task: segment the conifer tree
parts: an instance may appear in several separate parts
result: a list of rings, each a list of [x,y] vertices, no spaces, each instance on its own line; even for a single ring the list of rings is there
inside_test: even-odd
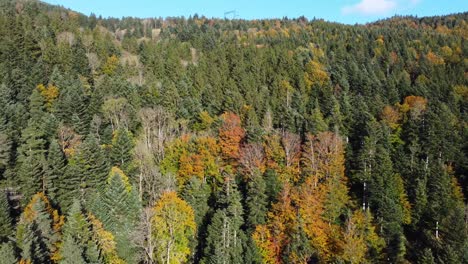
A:
[[[1,256],[0,260],[0,264],[16,264],[19,262],[18,261],[15,250],[14,244],[12,242],[8,242],[6,243],[0,244],[0,256]]]
[[[91,226],[83,212],[79,201],[75,199],[67,215],[65,223],[63,227],[63,244],[60,250],[60,254],[61,258],[60,263],[87,263],[92,262],[96,258],[91,253],[96,245],[92,238],[91,230]]]
[[[18,149],[17,169],[18,177],[21,183],[20,187],[26,202],[34,194],[45,189],[45,156],[47,139],[47,132],[44,128],[46,116],[44,104],[44,100],[37,89],[34,89],[30,98],[30,118],[28,122],[28,126],[23,130],[21,137],[21,145]]]
[[[76,241],[70,236],[69,235],[65,235],[63,241],[63,243],[61,247],[61,258],[59,262],[61,264],[83,264],[87,263],[83,257],[83,253],[82,250]]]
[[[50,142],[47,157],[47,167],[45,173],[45,183],[47,195],[54,201],[56,202],[58,198],[58,193],[62,192],[58,189],[63,186],[62,180],[64,182],[66,168],[65,157],[60,146],[55,139]]]
[[[0,243],[2,243],[7,241],[9,236],[13,234],[13,230],[10,206],[7,195],[5,192],[0,192]]]
[[[243,263],[242,257],[243,255],[243,241],[245,237],[241,227],[244,224],[243,219],[243,211],[240,194],[237,189],[237,185],[232,177],[233,176],[226,176],[223,188],[217,200],[218,202],[216,211],[215,211],[211,220],[211,224],[208,226],[206,244],[204,251],[205,255],[203,261],[206,263]]]
[[[60,239],[60,229],[63,222],[63,218],[59,216],[57,211],[52,208],[48,199],[42,192],[34,195],[21,216],[18,224],[16,237],[18,246],[21,250],[21,259],[24,261],[30,261],[33,263],[52,263],[52,260],[57,258],[57,245]]]
[[[246,207],[246,223],[248,226],[251,233],[254,230],[256,225],[261,225],[265,224],[266,219],[268,198],[266,192],[266,186],[265,181],[261,175],[255,175],[247,184]]]
[[[110,151],[109,156],[113,166],[117,166],[121,168],[124,172],[130,176],[134,173],[135,167],[133,163],[133,157],[132,155],[134,146],[133,137],[131,133],[123,129],[119,129],[115,131],[112,141],[112,147]]]
[[[193,208],[194,213],[194,217],[196,225],[196,239],[191,240],[192,244],[191,247],[194,252],[194,261],[199,261],[201,256],[205,241],[205,235],[208,223],[209,203],[209,199],[211,194],[211,190],[209,185],[201,180],[197,177],[192,177],[185,185],[181,195],[184,200]]]
[[[105,188],[99,192],[91,203],[91,210],[102,222],[105,229],[111,232],[115,235],[116,249],[119,256],[129,262],[133,262],[137,257],[138,251],[135,245],[131,243],[132,239],[132,232],[135,230],[138,223],[140,214],[142,209],[138,194],[135,188],[130,185],[128,177],[118,167],[113,167],[109,175]]]
[[[84,169],[78,155],[75,155],[69,159],[66,168],[63,175],[59,179],[57,183],[59,187],[58,188],[58,198],[62,211],[67,212],[72,204],[74,199],[79,198],[83,198],[83,189],[82,180]]]
[[[110,168],[109,163],[104,151],[100,145],[97,138],[93,134],[89,134],[83,142],[81,146],[79,154],[83,164],[82,165],[85,169],[83,177],[86,189],[101,189],[104,187]]]

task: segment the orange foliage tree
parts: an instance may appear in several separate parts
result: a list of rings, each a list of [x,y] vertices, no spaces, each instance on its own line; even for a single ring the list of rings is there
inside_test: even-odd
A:
[[[245,135],[245,130],[241,126],[241,121],[239,116],[231,112],[226,112],[221,116],[222,124],[219,130],[219,142],[222,154],[224,158],[232,164],[234,160],[238,159],[240,155],[240,144]]]
[[[50,202],[44,193],[41,192],[34,195],[29,203],[25,208],[20,218],[17,229],[17,245],[23,250],[22,261],[25,262],[31,261],[30,257],[34,256],[35,252],[31,252],[31,250],[35,250],[38,245],[34,245],[35,241],[31,241],[31,235],[36,236],[40,233],[40,238],[45,244],[50,260],[57,262],[60,258],[58,250],[60,245],[61,233],[61,229],[64,223],[64,217],[59,215],[58,211],[52,208]]]
[[[290,239],[289,235],[291,234],[296,222],[296,208],[292,205],[291,189],[288,183],[286,183],[279,197],[279,201],[273,205],[271,210],[268,214],[268,219],[267,224],[257,226],[255,231],[252,236],[262,256],[264,263],[282,263],[281,258],[282,252],[289,243]]]

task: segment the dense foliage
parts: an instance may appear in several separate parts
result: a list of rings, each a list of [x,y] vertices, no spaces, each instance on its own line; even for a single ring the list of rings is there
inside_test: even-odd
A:
[[[397,17],[365,25],[350,26],[303,18],[249,21],[210,19],[196,15],[189,18],[143,19],[129,18],[118,19],[89,16],[35,1],[17,0],[0,0],[0,212],[0,263],[367,263],[468,263],[468,227],[466,198],[468,194],[468,13],[426,18]]]

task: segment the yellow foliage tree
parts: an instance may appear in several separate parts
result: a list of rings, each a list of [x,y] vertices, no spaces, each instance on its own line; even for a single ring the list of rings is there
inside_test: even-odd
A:
[[[110,75],[114,74],[116,70],[119,65],[119,58],[115,55],[111,55],[113,56],[108,57],[105,63],[102,68],[102,72],[105,74]]]
[[[344,233],[344,244],[342,258],[347,263],[367,263],[366,258],[371,250],[373,250],[374,254],[378,254],[382,249],[384,245],[383,239],[379,237],[375,231],[375,226],[372,225],[372,217],[369,212],[363,212],[359,210],[354,212],[352,216],[347,221]]]
[[[316,61],[312,60],[307,63],[304,76],[305,82],[308,88],[310,89],[315,86],[317,86],[322,87],[330,84],[330,78],[328,73],[323,65]]]
[[[113,234],[105,230],[102,223],[93,214],[89,213],[88,215],[88,219],[91,225],[92,229],[93,239],[97,244],[101,253],[106,261],[106,263],[113,264],[124,264],[124,261],[118,257],[116,250],[116,245]]]
[[[50,83],[47,87],[42,84],[38,84],[37,88],[42,96],[43,96],[46,103],[46,107],[50,110],[52,106],[53,103],[58,96],[59,94],[59,89],[55,86],[51,84]]]
[[[176,192],[171,191],[163,194],[153,207],[154,215],[151,220],[153,224],[152,235],[156,243],[157,243],[155,259],[160,263],[174,264],[181,263],[185,263],[190,252],[189,241],[194,236],[196,229],[195,217],[193,209],[183,200],[178,197]]]

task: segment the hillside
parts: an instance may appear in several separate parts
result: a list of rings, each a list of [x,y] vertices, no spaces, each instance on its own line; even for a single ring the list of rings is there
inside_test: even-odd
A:
[[[102,18],[30,0],[0,0],[0,216],[0,263],[468,263],[468,56],[468,12],[436,17],[395,17],[363,25],[346,25],[301,17],[296,19],[244,20],[211,19],[203,16],[159,18]]]

